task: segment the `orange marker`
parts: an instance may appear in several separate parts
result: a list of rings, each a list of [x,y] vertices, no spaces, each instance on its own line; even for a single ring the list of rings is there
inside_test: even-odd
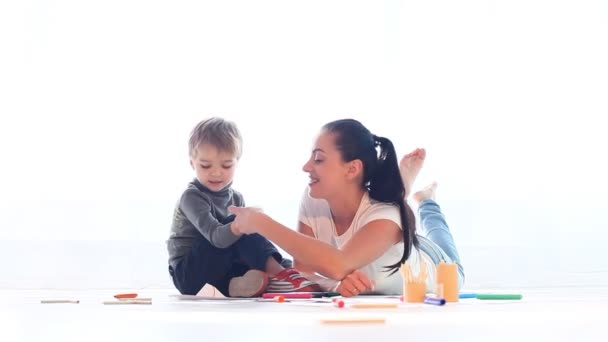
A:
[[[277,296],[275,296],[274,299],[275,302],[281,302],[279,303],[285,302],[285,297],[281,295]]]
[[[134,298],[135,298],[139,295],[136,293],[126,293],[124,294],[118,294],[114,295],[115,298],[119,299]]]

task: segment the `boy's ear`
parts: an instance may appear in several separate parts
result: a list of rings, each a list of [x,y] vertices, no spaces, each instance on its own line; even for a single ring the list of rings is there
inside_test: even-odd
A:
[[[363,173],[363,164],[361,160],[357,159],[351,161],[348,166],[347,169],[347,177],[350,181],[358,177]]]
[[[191,158],[189,161],[189,162],[193,170],[194,169],[195,169],[194,163],[193,162]]]

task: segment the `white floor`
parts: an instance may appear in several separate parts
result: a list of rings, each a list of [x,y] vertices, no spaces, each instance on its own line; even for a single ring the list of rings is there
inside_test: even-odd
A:
[[[153,298],[153,305],[102,305],[103,300],[112,300],[113,294],[128,290],[63,291],[51,290],[0,290],[0,341],[216,341],[355,341],[378,340],[473,341],[555,340],[564,341],[608,341],[608,288],[574,288],[508,290],[502,289],[494,291],[522,293],[524,297],[521,301],[484,301],[470,299],[440,307],[423,304],[402,304],[398,309],[339,309],[328,303],[295,302],[285,303],[242,301],[184,301],[171,297],[175,290],[138,290],[139,296]],[[386,318],[385,324],[362,324],[326,325],[321,323],[321,318],[349,318],[353,317]],[[80,304],[40,304],[41,299],[78,299]],[[369,299],[394,302],[399,299]]]

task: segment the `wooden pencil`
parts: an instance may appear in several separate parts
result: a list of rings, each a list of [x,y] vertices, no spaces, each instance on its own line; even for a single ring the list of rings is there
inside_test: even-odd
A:
[[[347,305],[347,307],[356,308],[398,308],[398,304],[396,303],[352,303],[354,304]]]
[[[79,302],[79,300],[69,300],[59,299],[56,299],[52,300],[41,300],[41,304],[78,304]]]
[[[127,300],[123,300],[119,301],[104,301],[103,304],[106,305],[132,305],[141,304],[146,305],[150,305],[153,303],[150,301],[141,301],[131,300],[125,301]]]
[[[324,324],[382,324],[386,322],[386,318],[348,318],[343,318],[321,319],[321,323]]]

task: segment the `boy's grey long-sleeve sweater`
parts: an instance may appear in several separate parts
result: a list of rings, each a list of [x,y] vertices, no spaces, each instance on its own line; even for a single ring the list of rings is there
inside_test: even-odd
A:
[[[169,262],[174,268],[176,262],[183,256],[187,254],[194,243],[201,238],[208,240],[213,246],[220,248],[227,248],[239,239],[239,236],[234,235],[230,229],[231,215],[227,210],[230,205],[239,206],[244,206],[244,199],[240,193],[232,189],[230,185],[218,192],[213,192],[201,184],[198,180],[194,179],[183,193],[175,208],[171,229],[170,236],[167,242],[167,247],[169,255]]]

